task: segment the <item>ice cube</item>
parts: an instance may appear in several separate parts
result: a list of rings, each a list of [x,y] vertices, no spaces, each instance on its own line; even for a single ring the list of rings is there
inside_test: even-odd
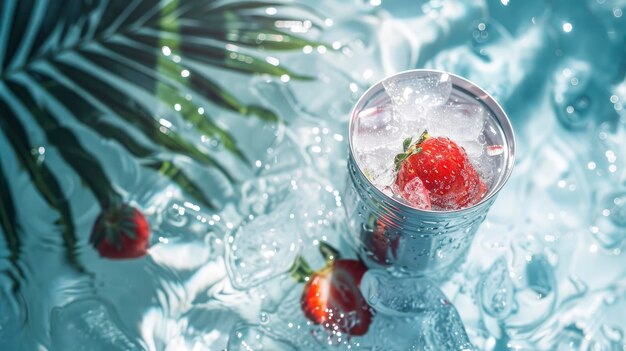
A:
[[[286,340],[280,340],[259,326],[248,324],[241,324],[236,326],[232,331],[229,340],[227,350],[231,351],[270,350],[276,350],[295,351],[298,349]]]
[[[369,270],[362,279],[361,289],[366,300],[377,312],[385,315],[403,318],[414,318],[417,323],[413,324],[417,334],[413,340],[413,349],[417,349],[474,350],[473,346],[470,342],[458,312],[436,285],[429,278],[415,277],[402,278],[394,277],[382,270]]]
[[[515,288],[514,295],[515,313],[510,314],[506,319],[507,328],[511,329],[515,329],[519,328],[523,329],[532,328],[538,325],[546,319],[554,310],[557,297],[557,290],[555,274],[554,270],[543,253],[535,254],[526,251],[526,249],[516,247],[513,265],[508,268],[519,278],[512,281]]]
[[[103,301],[93,298],[88,298],[75,301],[65,306],[54,308],[51,314],[50,333],[54,349],[63,350],[139,350],[143,349],[123,328],[112,307]]]
[[[367,152],[396,142],[401,143],[403,133],[400,120],[394,117],[393,107],[389,105],[385,105],[367,109],[359,112],[355,120],[356,125],[354,131],[354,149],[360,152]]]
[[[232,309],[216,308],[208,308],[204,305],[200,303],[201,307],[197,306],[186,312],[184,318],[174,316],[170,317],[177,322],[181,329],[182,336],[191,341],[196,345],[183,350],[222,350],[227,345],[230,333],[236,324],[243,323],[242,316]],[[155,329],[161,327],[157,325]],[[166,325],[161,328],[165,329]]]
[[[400,130],[404,132],[404,136],[419,135],[425,128],[428,124],[429,118],[429,110],[445,104],[449,99],[452,89],[451,79],[448,74],[433,73],[422,76],[402,77],[393,77],[383,81],[383,85],[387,93],[392,101],[394,118],[401,124]]]
[[[222,236],[226,233],[228,220],[225,218],[226,213],[222,213],[220,217],[217,214],[208,212],[198,205],[188,201],[181,201],[173,199],[166,203],[162,210],[158,212],[154,222],[157,223],[155,230],[158,234],[158,243],[166,243],[170,242],[194,244],[205,240],[208,235],[216,234],[214,235]]]
[[[289,270],[293,264],[300,250],[300,230],[295,210],[299,202],[292,194],[272,212],[255,218],[251,221],[243,224],[227,237],[226,262],[227,272],[234,287],[243,290],[248,289]]]
[[[376,270],[370,270],[363,276],[361,284],[361,290],[369,305],[373,307],[376,311],[387,315],[399,317],[410,317],[418,315],[430,310],[437,310],[440,304],[444,303],[449,304],[447,300],[432,281],[426,278],[396,278],[382,271]]]
[[[363,153],[359,153],[357,157],[361,160],[361,165],[367,178],[376,186],[381,190],[385,189],[391,185],[395,178],[395,172],[394,159],[397,154],[401,152],[401,146],[396,149],[387,147],[381,147],[374,151]]]
[[[299,176],[294,171],[282,173],[274,174],[267,176],[259,177],[246,181],[241,185],[240,192],[241,199],[238,206],[240,213],[247,214],[251,214],[255,216],[262,215],[273,212],[291,193],[291,182]]]
[[[403,199],[407,201],[411,206],[421,209],[427,210],[431,209],[431,203],[430,198],[427,191],[419,177],[415,177],[405,185],[401,193]]]
[[[343,227],[343,222],[345,218],[342,202],[342,194],[340,190],[336,189],[329,183],[322,183],[320,179],[315,179],[311,177],[306,177],[296,183],[298,195],[302,200],[303,206],[298,207],[298,216],[300,223],[300,227],[309,239],[326,241],[338,238],[342,235]]]
[[[414,108],[420,106],[438,106],[447,102],[450,96],[452,89],[452,85],[450,77],[447,73],[430,73],[419,76],[415,75],[394,77],[384,80],[382,83],[387,93],[390,97],[395,107],[405,107]]]
[[[429,313],[427,319],[423,321],[421,330],[423,337],[423,341],[424,347],[417,349],[442,350],[458,350],[463,351],[476,350],[470,342],[462,321],[457,311],[451,303],[446,301],[442,303],[438,311],[433,311]]]
[[[476,160],[474,159],[479,159],[485,152],[486,146],[485,148],[485,143],[477,141],[462,141],[458,143],[465,151],[470,158]]]
[[[157,263],[163,266],[168,266],[173,269],[184,270],[194,270],[203,266],[209,261],[221,256],[223,251],[221,240],[228,231],[227,227],[229,212],[222,212],[220,217],[216,214],[202,211],[201,207],[191,202],[171,199],[162,209],[158,211],[152,223],[154,223],[152,239],[154,243],[150,249],[151,258]]]
[[[486,117],[486,111],[480,105],[454,103],[456,104],[448,104],[436,107],[425,112],[427,115],[427,128],[430,134],[436,136],[445,136],[456,142],[463,141],[478,141],[483,131]]]
[[[479,297],[484,311],[491,316],[498,319],[506,318],[511,312],[513,307],[513,284],[510,277],[506,262],[504,258],[499,258],[482,277],[479,283],[478,288]]]

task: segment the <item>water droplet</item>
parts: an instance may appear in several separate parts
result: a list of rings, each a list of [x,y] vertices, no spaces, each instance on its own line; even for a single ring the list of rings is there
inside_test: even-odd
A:
[[[266,324],[268,323],[270,319],[269,315],[265,312],[261,312],[259,315],[259,322],[262,324]]]
[[[172,225],[177,227],[181,227],[185,226],[188,222],[188,218],[185,214],[185,208],[177,204],[174,204],[168,208],[165,212],[165,219]]]

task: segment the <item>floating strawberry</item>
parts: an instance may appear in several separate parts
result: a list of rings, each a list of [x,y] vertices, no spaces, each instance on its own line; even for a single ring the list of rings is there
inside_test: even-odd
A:
[[[90,238],[90,242],[98,251],[100,256],[113,259],[126,259],[142,257],[146,254],[150,235],[150,230],[149,225],[145,217],[138,209],[126,204],[122,204],[105,209],[99,216],[94,225]]]
[[[306,282],[301,299],[301,307],[306,317],[316,324],[320,324],[326,329],[334,333],[339,332],[350,335],[364,335],[368,330],[373,318],[373,312],[362,295],[359,287],[363,276],[367,269],[361,261],[350,259],[340,259],[337,252],[324,243],[320,248],[327,259],[327,265],[321,270],[314,272],[309,268],[305,261],[301,258],[292,273],[295,278],[302,282]]]
[[[420,178],[424,186],[428,190],[433,209],[441,210],[454,210],[470,206],[478,202],[486,192],[486,187],[468,158],[464,149],[448,138],[444,137],[430,137],[426,130],[413,145],[410,138],[404,141],[405,152],[396,156],[395,160],[397,172],[396,184],[400,189],[404,189],[416,178]]]

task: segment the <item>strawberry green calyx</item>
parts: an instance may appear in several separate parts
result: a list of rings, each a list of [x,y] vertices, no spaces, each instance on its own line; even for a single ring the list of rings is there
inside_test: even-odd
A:
[[[311,276],[316,273],[302,256],[298,256],[289,272],[292,278],[296,281],[300,283],[306,283]],[[339,251],[327,243],[322,241],[319,245],[319,249],[320,253],[324,258],[327,267],[331,266],[334,261],[341,259],[341,255]]]
[[[99,230],[94,230],[90,238],[90,243],[95,246],[99,245],[105,239],[111,244],[116,247],[117,251],[121,250],[121,238],[119,234],[127,236],[133,239],[137,238],[134,232],[136,225],[132,220],[133,214],[133,208],[125,204],[110,208],[104,211],[101,217],[96,222],[95,226],[102,228]]]
[[[104,209],[95,222],[90,238],[90,244],[97,249],[101,256],[106,258],[119,259],[137,258],[146,255],[150,234],[150,230],[149,225],[144,215],[137,209],[127,204],[117,204]]]
[[[404,152],[396,155],[394,161],[396,167],[396,171],[398,171],[404,161],[412,155],[419,153],[423,149],[419,146],[425,141],[431,137],[425,129],[415,143],[412,143],[412,137],[406,138],[403,142],[403,148]]]
[[[328,243],[321,241],[319,245],[319,249],[322,256],[324,257],[325,261],[328,265],[332,263],[332,262],[341,258],[341,256],[338,250],[329,245]]]
[[[291,269],[290,270],[291,277],[298,283],[306,283],[309,279],[315,272],[309,265],[303,257],[298,256]]]

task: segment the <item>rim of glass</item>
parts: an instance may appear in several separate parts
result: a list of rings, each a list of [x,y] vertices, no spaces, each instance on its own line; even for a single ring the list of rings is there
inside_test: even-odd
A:
[[[495,196],[508,181],[512,173],[515,162],[515,137],[510,120],[505,112],[498,102],[488,93],[476,84],[467,79],[452,73],[440,70],[424,69],[413,69],[399,72],[381,79],[366,90],[358,100],[351,111],[348,134],[349,152],[360,175],[364,179],[370,184],[376,194],[380,197],[384,198],[405,210],[431,214],[448,214],[453,213],[468,212],[482,205]],[[500,128],[507,144],[507,152],[505,165],[506,171],[499,179],[494,188],[489,190],[489,193],[479,202],[471,206],[455,210],[447,210],[443,211],[418,209],[385,194],[366,177],[360,164],[356,159],[356,155],[353,148],[353,124],[356,118],[356,113],[361,110],[366,101],[380,88],[384,89],[383,82],[389,79],[404,76],[415,74],[429,74],[427,73],[444,74],[449,75],[452,81],[452,85],[453,89],[460,89],[484,105],[494,117]]]

